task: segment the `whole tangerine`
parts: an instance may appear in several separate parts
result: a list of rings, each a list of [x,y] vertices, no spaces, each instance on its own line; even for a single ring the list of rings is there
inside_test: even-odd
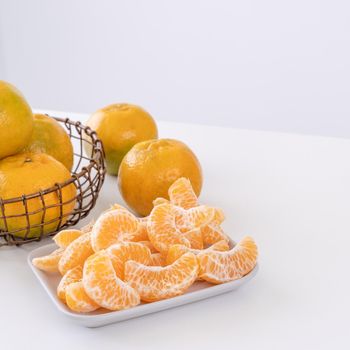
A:
[[[118,176],[118,183],[121,195],[130,208],[140,215],[145,216],[149,214],[153,206],[151,202],[158,197],[168,198],[168,189],[173,182],[179,178],[184,177],[189,179],[197,196],[199,196],[202,186],[202,172],[200,164],[196,156],[186,144],[180,141],[173,139],[161,139],[157,140],[150,140],[138,143],[128,152],[121,163]]]

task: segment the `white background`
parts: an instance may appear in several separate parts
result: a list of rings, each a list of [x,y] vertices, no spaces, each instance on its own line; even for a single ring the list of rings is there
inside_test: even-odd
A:
[[[0,79],[10,80],[23,91],[33,107],[90,113],[107,104],[119,101],[134,102],[145,107],[159,120],[187,121],[226,126],[350,137],[350,23],[349,18],[350,6],[348,1],[301,0],[191,1],[186,0],[168,1],[155,0],[143,1],[87,1],[81,0],[41,1],[0,0]]]

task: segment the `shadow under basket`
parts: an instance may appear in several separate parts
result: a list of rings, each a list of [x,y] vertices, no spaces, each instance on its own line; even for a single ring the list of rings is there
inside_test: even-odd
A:
[[[88,127],[68,119],[51,117],[64,127],[72,141],[74,152],[74,164],[70,179],[63,183],[57,183],[53,187],[31,194],[26,194],[16,198],[6,199],[0,198],[0,246],[11,245],[19,245],[40,240],[45,237],[50,236],[65,228],[76,225],[80,220],[87,216],[96,203],[99,193],[104,181],[106,171],[104,161],[104,154],[102,142],[98,138],[95,132]],[[16,221],[16,229],[11,229],[11,224]],[[68,198],[66,192],[76,194]],[[67,207],[74,207],[73,209],[67,210]]]

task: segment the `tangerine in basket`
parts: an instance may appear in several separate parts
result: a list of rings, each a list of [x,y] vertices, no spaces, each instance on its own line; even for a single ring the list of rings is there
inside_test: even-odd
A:
[[[68,215],[73,211],[75,204],[76,189],[74,184],[72,183],[61,188],[61,198],[58,190],[47,193],[27,200],[25,204],[21,201],[12,203],[8,203],[4,205],[4,212],[6,220],[0,217],[0,229],[7,232],[11,232],[15,236],[25,238],[39,237],[41,233],[41,224],[43,221],[43,234],[56,230],[59,224],[63,225],[67,220]],[[58,183],[63,183],[71,179],[71,175],[64,165],[52,157],[43,153],[39,154],[31,153],[21,153],[16,155],[5,158],[0,161],[0,198],[4,200],[15,198],[19,198],[25,195],[35,194],[55,186]],[[28,222],[27,221],[26,212],[30,213],[28,217],[30,229],[27,233]],[[59,203],[63,203],[62,207]],[[46,208],[44,211],[44,204]]]
[[[170,139],[161,139],[157,140],[151,140],[138,143],[126,154],[121,163],[118,175],[118,181],[120,192],[128,206],[140,215],[145,216],[151,212],[153,206],[152,201],[159,197],[168,198],[168,189],[171,184],[180,177],[184,177],[189,179],[197,196],[200,194],[202,183],[202,173],[200,164],[197,158],[190,148],[181,141]]]
[[[70,172],[73,165],[73,146],[69,136],[64,129],[55,119],[43,114],[33,114],[34,126],[32,135],[24,150],[25,152],[42,153],[46,153],[62,163]]]
[[[33,117],[31,109],[21,92],[12,85],[4,81],[0,81],[0,159],[13,155],[23,150],[23,149],[28,143],[33,131]]]

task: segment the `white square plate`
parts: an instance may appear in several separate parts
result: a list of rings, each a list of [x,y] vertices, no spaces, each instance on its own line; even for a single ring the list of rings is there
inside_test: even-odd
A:
[[[126,320],[186,304],[204,299],[231,291],[239,287],[247,282],[255,276],[258,270],[258,265],[247,275],[238,280],[218,285],[214,285],[201,281],[195,282],[184,295],[179,296],[157,302],[141,304],[133,308],[120,311],[112,311],[100,310],[87,314],[81,314],[73,312],[69,309],[58,298],[56,292],[57,286],[61,277],[59,274],[46,273],[39,270],[32,265],[32,259],[38,257],[46,255],[50,253],[58,247],[54,244],[49,244],[36,249],[30,252],[28,256],[28,262],[32,270],[57,308],[61,312],[74,321],[86,327],[97,327]]]

